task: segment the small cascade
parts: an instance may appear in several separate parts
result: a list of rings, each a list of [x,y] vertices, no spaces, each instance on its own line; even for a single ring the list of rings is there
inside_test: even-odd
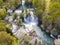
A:
[[[25,6],[25,0],[22,0],[22,7],[24,10]]]
[[[20,28],[16,30],[18,31],[13,31],[16,29],[14,29],[16,25],[14,24],[12,24],[14,30],[12,31],[17,33],[14,33],[18,36],[22,35],[19,33],[24,32],[25,33],[31,31],[31,30],[35,30],[38,36],[38,37],[42,39],[42,45],[54,45],[53,39],[51,38],[49,37],[51,36],[49,36],[37,26],[38,24],[38,17],[35,16],[33,11],[31,10],[29,10],[30,16],[29,14],[26,18],[26,11],[24,10],[25,6],[25,0],[22,0],[22,7],[24,11],[23,13],[24,15],[24,20],[23,24],[25,25],[26,29],[23,29],[23,27],[18,27]],[[18,12],[17,11],[17,13],[18,13]]]
[[[35,23],[33,24],[38,25],[38,19],[33,13],[33,11],[30,11],[30,15],[26,18],[25,17],[24,22],[29,24],[30,23]]]
[[[34,12],[30,12],[31,18],[32,20],[30,21],[34,22],[35,17],[33,13]]]

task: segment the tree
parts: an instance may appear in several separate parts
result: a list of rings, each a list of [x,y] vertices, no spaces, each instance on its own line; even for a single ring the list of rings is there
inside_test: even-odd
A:
[[[0,19],[4,20],[3,19],[7,16],[7,13],[5,9],[1,9],[3,10],[0,10]]]
[[[0,8],[2,8],[3,4],[3,0],[0,0]]]
[[[11,34],[11,35],[13,35],[12,30],[11,30],[11,25],[9,25],[8,24],[6,25],[6,23],[4,23],[4,21],[0,20],[0,33],[1,31],[4,31]],[[8,26],[7,25],[8,25]]]
[[[36,9],[35,15],[41,20],[42,19],[42,15],[44,11],[39,7]]]
[[[45,11],[45,0],[33,0],[32,3],[36,10],[35,15],[40,19],[38,20],[42,21],[42,17],[44,16],[42,16]],[[37,4],[37,2],[38,2],[38,3]]]
[[[39,6],[37,5],[38,3],[37,4],[38,0],[33,0],[32,2],[34,7],[35,7]]]
[[[59,22],[60,18],[60,15],[54,15],[54,28],[58,31],[56,31],[59,35],[60,31],[60,20]]]
[[[60,2],[51,2],[50,5],[49,9],[50,15],[53,15],[54,12],[59,12],[60,10]],[[52,5],[52,3],[53,3],[53,4]]]
[[[60,2],[57,0],[51,0],[49,7],[48,11],[49,9],[48,15],[43,16],[43,20],[41,21],[44,23],[42,23],[44,27],[44,29],[50,31],[48,32],[54,35],[58,35],[60,32],[60,20],[59,22],[60,18]],[[52,5],[52,3],[53,3],[53,4]]]
[[[19,45],[17,39],[6,32],[2,31],[1,33],[0,31],[0,44],[3,45]],[[2,36],[2,34],[3,34],[3,35]]]
[[[47,15],[43,17],[42,24],[44,25],[44,29],[48,29],[47,28],[51,30],[52,29],[50,29],[52,26],[53,21],[53,17],[49,15]],[[50,28],[48,28],[49,26]]]
[[[22,26],[22,19],[17,19],[17,22],[18,26]]]
[[[23,22],[24,19],[24,14],[22,12],[20,15],[20,20],[21,18]]]
[[[0,0],[0,8],[3,8],[15,10],[17,7],[21,5],[21,0],[16,0],[18,1],[14,0]]]
[[[13,15],[13,20],[15,20],[17,18],[17,14],[15,12]]]
[[[0,31],[6,31],[6,26],[4,22],[0,21]]]

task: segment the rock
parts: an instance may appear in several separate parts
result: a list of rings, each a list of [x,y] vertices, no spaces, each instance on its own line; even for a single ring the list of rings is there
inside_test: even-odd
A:
[[[58,38],[60,38],[60,35],[58,35]]]
[[[54,40],[55,44],[56,45],[60,45],[60,39],[56,39]]]

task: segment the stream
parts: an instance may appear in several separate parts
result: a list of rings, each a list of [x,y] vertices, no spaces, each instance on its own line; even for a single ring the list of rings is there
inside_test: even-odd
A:
[[[54,41],[52,37],[51,39],[51,37],[47,35],[47,33],[41,30],[39,26],[38,28],[38,16],[37,18],[34,14],[34,11],[30,10],[29,11],[30,15],[26,18],[27,17],[24,17],[24,21],[23,24],[24,24],[26,28],[25,32],[24,29],[22,27],[17,30],[16,27],[17,24],[14,22],[12,24],[12,31],[14,34],[15,35],[19,36],[22,29],[22,33],[24,31],[26,34],[26,30],[31,30],[35,30],[39,38],[42,39],[42,44],[40,45],[54,45]],[[26,8],[25,5],[25,0],[22,0],[22,6],[18,8],[15,12],[17,13],[21,13],[23,11],[19,10],[22,8],[22,9]],[[27,15],[25,13],[24,11],[24,15]],[[30,9],[30,8],[29,7],[29,9]],[[33,8],[32,7],[32,9],[33,9]],[[12,20],[12,19],[11,18],[11,20]],[[27,32],[28,32],[29,31],[27,31]]]

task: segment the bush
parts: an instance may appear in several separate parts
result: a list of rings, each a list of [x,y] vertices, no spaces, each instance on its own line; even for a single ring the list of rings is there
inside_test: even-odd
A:
[[[16,42],[18,42],[15,37],[12,36],[6,32],[2,32],[4,31],[0,32],[0,44],[3,45],[18,45],[18,43]],[[3,34],[3,35],[2,36],[2,34]]]
[[[7,16],[7,13],[5,9],[1,9],[3,10],[0,10],[0,19],[4,20],[3,19]]]

